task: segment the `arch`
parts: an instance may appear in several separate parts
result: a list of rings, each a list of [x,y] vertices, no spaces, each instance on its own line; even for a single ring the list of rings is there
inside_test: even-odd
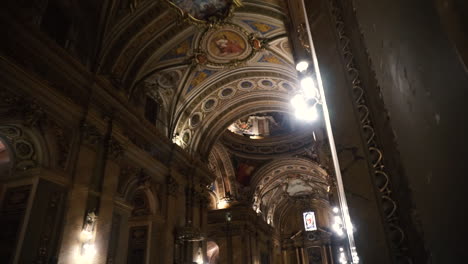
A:
[[[248,95],[242,96],[238,101],[226,103],[221,111],[207,119],[203,120],[198,133],[195,133],[190,143],[190,147],[189,151],[193,153],[197,152],[204,156],[208,153],[214,144],[221,136],[224,131],[227,127],[238,119],[252,114],[268,112],[291,112],[291,107],[289,101],[283,96],[276,93],[262,92],[255,93],[253,92]]]
[[[310,200],[328,200],[329,184],[329,174],[315,162],[304,158],[283,158],[283,159],[270,162],[261,167],[253,176],[251,182],[251,196],[253,209],[262,214],[265,221],[272,225],[281,224],[282,216],[288,208],[294,205],[294,201],[303,199]]]
[[[150,215],[154,216],[160,213],[161,207],[161,200],[157,192],[158,188],[157,184],[152,181],[150,176],[146,174],[145,170],[131,167],[132,168],[126,168],[121,170],[119,180],[118,189],[117,191],[122,198],[128,203],[133,205],[136,196],[146,207],[145,209],[147,213],[144,215]]]
[[[8,176],[11,172],[12,167],[14,163],[13,156],[10,150],[10,148],[5,140],[0,137],[0,175],[5,176],[3,175]]]
[[[230,195],[233,197],[237,197],[237,190],[234,178],[235,178],[235,172],[231,161],[228,153],[224,147],[220,144],[215,144],[208,158],[209,163],[209,167],[216,176],[215,183],[214,181],[215,187],[214,193],[215,191],[218,200]]]
[[[20,125],[12,124],[8,124],[4,125],[0,125],[0,138],[3,139],[3,142],[7,147],[14,162],[12,169],[11,167],[12,172],[17,171],[23,171],[41,166],[48,166],[47,162],[48,160],[48,154],[44,146],[46,145],[44,139],[39,135],[41,134],[33,129],[26,128]]]
[[[215,241],[211,240],[208,240],[207,243],[207,256],[208,264],[218,264],[219,258],[219,250],[220,250],[218,245]]]

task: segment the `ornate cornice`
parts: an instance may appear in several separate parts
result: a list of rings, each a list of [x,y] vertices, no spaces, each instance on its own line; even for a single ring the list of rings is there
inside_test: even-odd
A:
[[[370,113],[368,100],[366,97],[366,93],[360,76],[360,72],[355,60],[353,50],[351,46],[350,39],[345,30],[345,24],[342,7],[337,0],[329,1],[337,33],[341,47],[341,52],[349,78],[351,87],[354,97],[354,106],[359,116],[362,132],[365,139],[368,151],[368,161],[371,166],[375,180],[375,187],[377,188],[380,199],[382,215],[386,224],[386,228],[390,231],[388,240],[391,244],[395,255],[401,263],[412,263],[408,250],[405,232],[401,226],[397,203],[392,195],[392,191],[391,177],[385,165],[384,155],[378,139],[379,135],[375,131],[374,126],[374,122]]]

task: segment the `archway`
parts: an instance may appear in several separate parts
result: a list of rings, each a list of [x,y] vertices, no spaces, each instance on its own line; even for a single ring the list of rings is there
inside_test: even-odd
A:
[[[11,153],[7,144],[1,137],[0,139],[0,174],[1,176],[5,176],[9,175],[11,168],[13,160]]]
[[[208,241],[207,242],[207,256],[208,264],[218,264],[219,258],[219,247],[217,243],[211,240],[210,240]]]

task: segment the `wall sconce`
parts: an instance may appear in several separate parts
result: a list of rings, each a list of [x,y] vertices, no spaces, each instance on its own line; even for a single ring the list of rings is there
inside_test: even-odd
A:
[[[224,197],[219,200],[217,205],[218,209],[224,209],[229,207],[230,205],[234,200],[231,196],[230,192],[227,192],[225,197]]]
[[[83,228],[80,234],[81,250],[80,252],[82,256],[84,256],[88,258],[92,258],[96,253],[95,244],[94,246],[95,230],[97,219],[97,215],[93,212],[91,212],[87,214]]]

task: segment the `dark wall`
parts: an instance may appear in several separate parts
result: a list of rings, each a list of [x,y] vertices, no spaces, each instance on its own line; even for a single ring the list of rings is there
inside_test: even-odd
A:
[[[427,263],[454,263],[462,258],[464,247],[464,236],[467,232],[464,226],[465,194],[466,172],[468,157],[467,121],[468,75],[458,54],[441,23],[434,2],[425,0],[386,0],[376,1],[354,0],[358,22],[375,71],[377,80],[381,88],[382,98],[389,115],[400,157],[403,173],[407,178],[414,206],[411,217],[419,225],[429,259]]]

